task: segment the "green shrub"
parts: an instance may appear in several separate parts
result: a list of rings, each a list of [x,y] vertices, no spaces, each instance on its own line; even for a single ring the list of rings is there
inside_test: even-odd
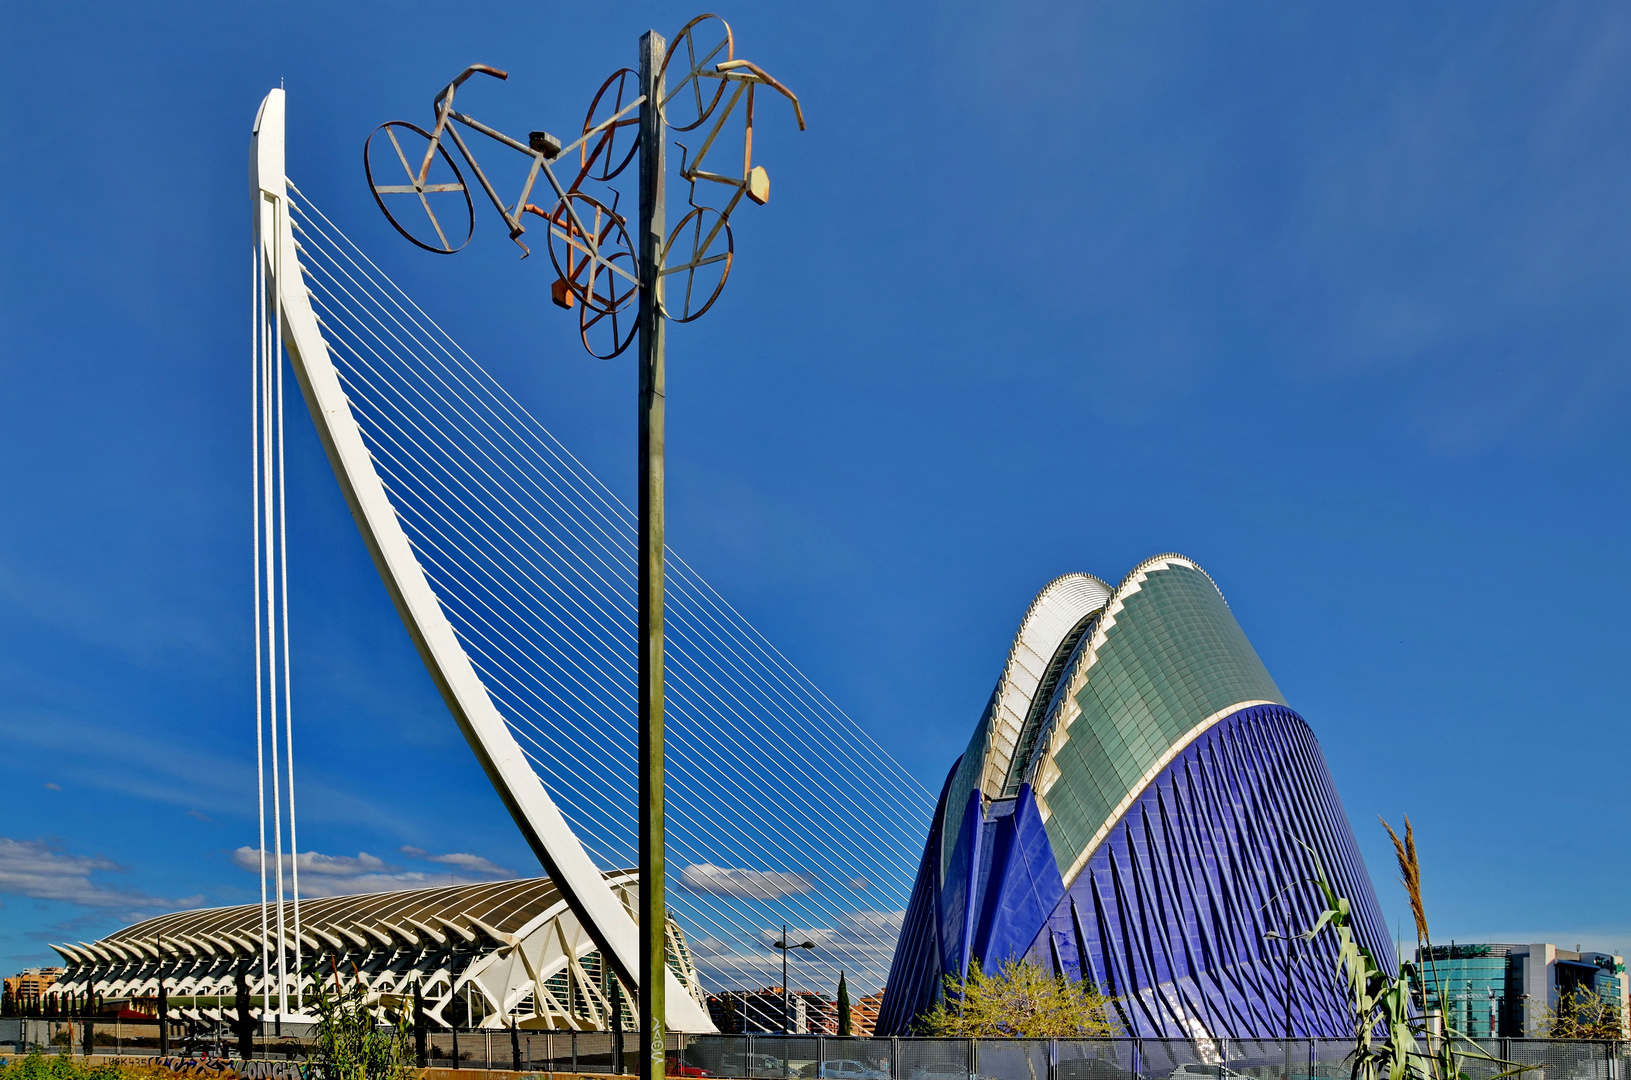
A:
[[[996,974],[986,974],[977,961],[971,964],[965,982],[945,975],[945,998],[917,1020],[918,1035],[992,1038],[997,1037],[1051,1038],[1056,1037],[1108,1037],[1119,1033],[1110,1015],[1115,1002],[1102,994],[1089,981],[1071,982],[1028,961],[1009,959]]]
[[[145,1077],[153,1070],[146,1068],[130,1068],[111,1063],[89,1064],[73,1058],[65,1051],[49,1056],[36,1049],[24,1056],[8,1059],[0,1058],[0,1080],[135,1080],[139,1077]]]
[[[320,987],[318,1004],[320,1021],[317,1044],[313,1055],[323,1067],[323,1075],[329,1080],[405,1080],[413,1060],[411,1043],[412,1027],[407,1017],[399,1014],[394,1024],[389,1021],[384,1004],[374,995],[369,995],[358,981],[331,994],[326,987]]]

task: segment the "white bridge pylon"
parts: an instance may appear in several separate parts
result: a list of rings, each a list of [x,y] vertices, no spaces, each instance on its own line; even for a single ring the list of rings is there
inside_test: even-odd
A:
[[[390,596],[431,677],[476,756],[527,841],[583,925],[626,985],[638,993],[637,927],[556,806],[522,752],[459,641],[404,532],[352,412],[309,297],[288,212],[285,166],[285,94],[276,88],[263,99],[255,124],[250,153],[250,175],[259,256],[288,357],[339,485]],[[710,1032],[716,1030],[705,1009],[668,970],[667,1028],[681,1032]]]

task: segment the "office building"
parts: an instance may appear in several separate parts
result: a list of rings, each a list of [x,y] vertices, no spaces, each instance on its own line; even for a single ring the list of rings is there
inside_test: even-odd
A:
[[[1622,1036],[1628,1033],[1628,989],[1623,956],[1602,952],[1563,949],[1553,944],[1456,944],[1417,950],[1412,964],[1413,984],[1417,1007],[1429,1012],[1442,1011],[1446,1025],[1473,1038],[1547,1036],[1547,1020],[1582,990],[1603,1003],[1619,1023]]]

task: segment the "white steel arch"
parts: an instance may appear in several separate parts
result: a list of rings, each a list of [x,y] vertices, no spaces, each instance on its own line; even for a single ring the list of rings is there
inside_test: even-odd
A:
[[[251,193],[255,203],[255,226],[265,257],[264,272],[280,309],[283,342],[332,468],[382,580],[434,683],[512,817],[579,920],[627,985],[637,991],[637,926],[589,857],[527,761],[464,650],[428,581],[382,484],[344,392],[310,302],[287,209],[284,90],[274,88],[263,101],[256,119],[250,154]],[[716,1030],[706,1012],[669,971],[666,998],[669,1030],[695,1032]]]

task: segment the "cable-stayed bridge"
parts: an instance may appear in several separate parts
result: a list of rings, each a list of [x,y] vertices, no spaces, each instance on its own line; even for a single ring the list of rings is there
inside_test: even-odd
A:
[[[573,878],[574,846],[601,872],[635,865],[636,543],[634,513],[418,306],[281,172],[282,92],[273,92],[259,125],[258,326],[262,393],[279,393],[263,374],[285,345],[359,525],[411,635],[500,793],[567,893],[582,887],[574,907],[614,939],[628,912],[608,910],[585,877]],[[829,993],[840,968],[862,994],[883,986],[934,798],[677,555],[668,553],[667,760],[669,903],[709,989],[779,985],[782,961],[772,946],[784,924],[819,947],[790,968],[790,986]],[[276,154],[268,149],[275,96]],[[526,794],[540,782],[547,800]]]

